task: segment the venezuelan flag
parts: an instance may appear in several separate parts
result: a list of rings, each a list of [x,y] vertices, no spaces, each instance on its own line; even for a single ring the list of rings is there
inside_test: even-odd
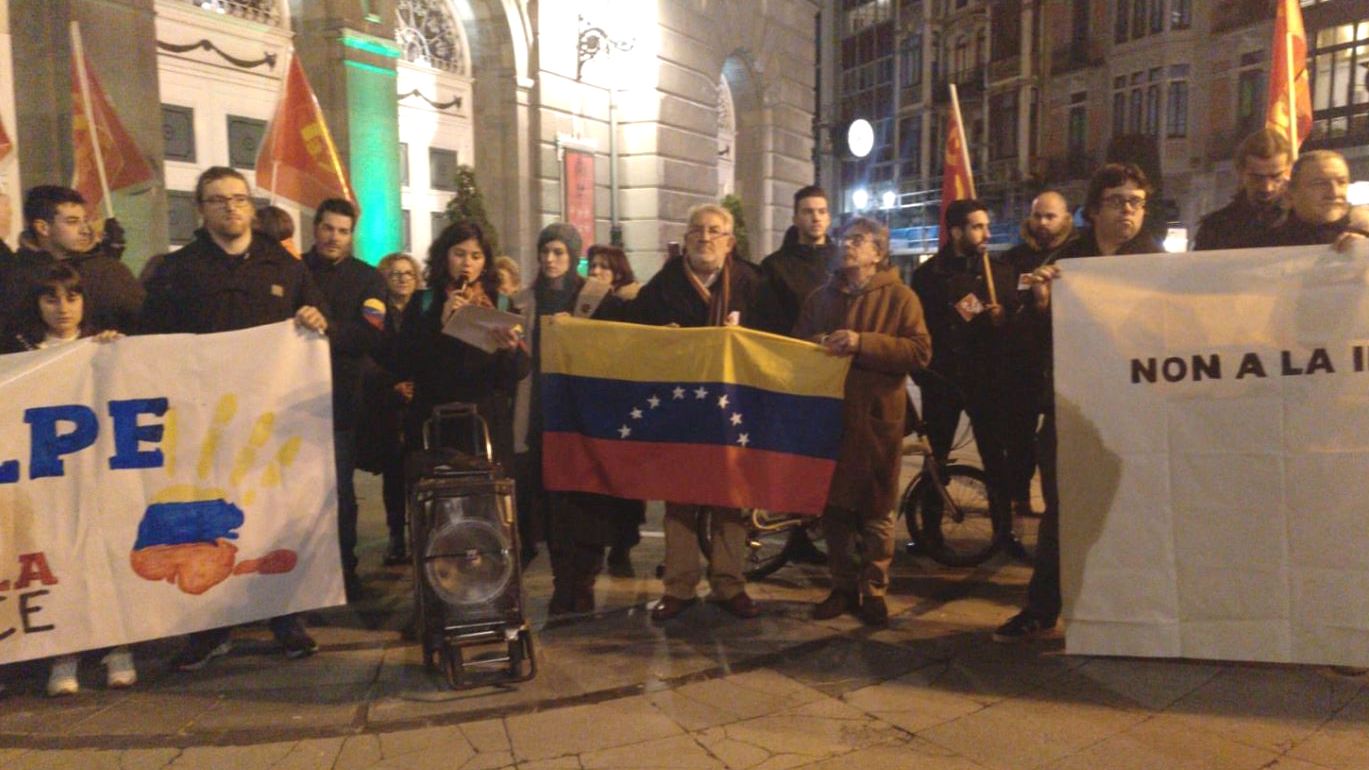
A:
[[[666,328],[558,317],[542,319],[543,484],[551,490],[594,492],[628,498],[820,514],[825,504],[841,440],[843,388],[851,360],[829,355],[812,343],[736,327]]]

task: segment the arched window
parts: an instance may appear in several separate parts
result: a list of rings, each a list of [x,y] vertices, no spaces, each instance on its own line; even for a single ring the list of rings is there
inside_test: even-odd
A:
[[[735,111],[731,89],[724,73],[717,85],[717,149],[718,195],[719,199],[735,192],[736,180],[735,176],[736,128]]]
[[[396,0],[396,39],[403,50],[405,61],[463,75],[468,74],[466,48],[461,29],[452,16],[447,0]]]

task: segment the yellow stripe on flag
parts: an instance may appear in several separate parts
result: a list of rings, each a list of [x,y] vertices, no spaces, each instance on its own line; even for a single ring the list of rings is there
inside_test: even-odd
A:
[[[541,321],[541,372],[641,382],[726,382],[804,396],[842,398],[850,357],[828,355],[818,344],[737,327],[676,328],[648,326],[562,317],[544,317]]]

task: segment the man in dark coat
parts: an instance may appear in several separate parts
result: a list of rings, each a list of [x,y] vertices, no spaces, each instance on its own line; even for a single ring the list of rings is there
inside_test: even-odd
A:
[[[1201,220],[1194,242],[1194,251],[1259,247],[1266,242],[1270,232],[1282,217],[1281,197],[1289,178],[1291,152],[1288,140],[1281,132],[1266,127],[1247,136],[1238,147],[1234,161],[1241,184],[1234,199],[1227,205],[1209,214]]]
[[[338,529],[345,587],[350,601],[360,597],[356,552],[358,506],[353,478],[355,473],[357,412],[360,402],[363,364],[367,356],[379,346],[383,336],[387,307],[384,282],[378,271],[352,255],[353,235],[357,214],[355,206],[347,200],[333,198],[322,201],[316,211],[313,247],[302,257],[323,296],[333,318],[329,336],[333,385],[334,443],[338,492]]]
[[[920,387],[928,440],[937,458],[944,463],[951,447],[962,411],[968,414],[989,486],[991,515],[999,522],[1010,521],[1004,440],[1006,407],[1008,320],[1017,308],[1016,275],[1008,264],[989,256],[993,292],[985,272],[990,217],[983,202],[968,199],[953,202],[947,207],[946,220],[950,238],[937,253],[913,272],[912,287],[921,302],[933,343],[930,372],[913,376]],[[939,526],[927,526],[925,547],[939,549]],[[928,505],[929,520],[935,525],[939,500]],[[1010,540],[1010,531],[995,533]]]
[[[33,285],[58,260],[65,261],[81,275],[84,293],[86,322],[96,330],[136,331],[145,291],[128,267],[106,251],[106,244],[96,242],[86,211],[86,202],[77,190],[53,185],[40,185],[29,190],[24,201],[25,231],[9,268],[0,273],[0,328],[10,323]]]
[[[1295,162],[1286,195],[1289,205],[1287,216],[1259,245],[1282,246],[1332,244],[1342,249],[1350,240],[1369,236],[1366,207],[1351,208],[1347,199],[1350,180],[1348,166],[1343,156],[1331,150],[1316,150],[1305,153]]]
[[[1112,163],[1101,167],[1090,180],[1083,216],[1090,224],[1077,239],[1064,248],[1056,262],[1037,268],[1031,275],[1033,300],[1029,308],[1043,328],[1047,342],[1047,382],[1053,383],[1050,351],[1050,282],[1062,274],[1059,265],[1070,259],[1164,252],[1161,245],[1142,233],[1148,200],[1153,188],[1140,168],[1132,164]],[[1009,643],[1044,636],[1054,631],[1061,609],[1059,538],[1059,498],[1055,469],[1056,441],[1052,383],[1045,392],[1052,395],[1040,434],[1039,451],[1045,509],[1039,530],[1034,569],[1028,588],[1026,607],[993,632],[994,641]]]
[[[760,317],[757,328],[787,336],[792,332],[802,306],[807,297],[829,279],[836,247],[827,233],[831,220],[826,193],[820,186],[808,185],[794,193],[793,225],[787,230],[781,248],[765,258],[760,266],[763,282],[758,311]]]
[[[627,319],[638,323],[692,327],[734,325],[755,326],[754,312],[760,282],[759,271],[748,263],[729,257],[735,246],[732,215],[723,207],[709,203],[691,209],[683,256],[670,259],[643,288],[627,309]],[[696,591],[701,575],[699,561],[701,556],[697,529],[704,506],[667,503],[664,523],[666,546],[663,596],[652,610],[652,619],[661,623],[674,618],[697,602]],[[710,599],[735,616],[753,619],[760,610],[746,592],[742,566],[746,549],[746,528],[742,513],[738,509],[711,508],[712,545],[707,574],[712,591]]]
[[[1044,395],[1046,358],[1049,351],[1038,323],[1020,311],[1009,318],[1007,364],[1007,408],[1004,438],[1007,463],[1008,492],[1014,515],[1031,514],[1030,485],[1037,466],[1035,447],[1037,424],[1046,400]],[[1010,265],[1016,278],[1016,293],[1020,307],[1030,304],[1030,274],[1042,265],[1054,262],[1064,248],[1077,237],[1067,201],[1059,192],[1048,190],[1041,193],[1033,200],[1029,216],[1022,224],[1022,242],[1002,254],[1002,260]]]
[[[277,242],[252,233],[252,203],[247,182],[240,172],[227,167],[210,167],[199,176],[194,196],[204,225],[190,244],[166,256],[149,280],[147,300],[143,310],[144,330],[150,333],[209,333],[243,329],[294,318],[300,327],[323,334],[329,328],[323,309],[327,305],[304,264],[290,255]],[[190,634],[185,647],[170,661],[173,669],[196,670],[231,650],[229,627]],[[290,659],[312,655],[318,648],[295,614],[270,619],[270,627]]]

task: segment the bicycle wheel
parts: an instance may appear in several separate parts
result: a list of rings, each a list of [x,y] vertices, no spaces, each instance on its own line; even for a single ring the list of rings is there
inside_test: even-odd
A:
[[[905,490],[900,508],[911,536],[923,544],[925,553],[941,564],[954,567],[976,566],[989,558],[998,546],[989,507],[988,489],[984,472],[977,467],[957,464],[945,468],[946,492],[951,504],[948,508],[936,490],[930,474],[922,472]]]
[[[748,552],[744,567],[744,574],[748,581],[764,579],[789,563],[810,564],[826,564],[826,551],[819,517],[813,517],[804,523],[778,530],[770,531],[750,532],[748,540]]]

